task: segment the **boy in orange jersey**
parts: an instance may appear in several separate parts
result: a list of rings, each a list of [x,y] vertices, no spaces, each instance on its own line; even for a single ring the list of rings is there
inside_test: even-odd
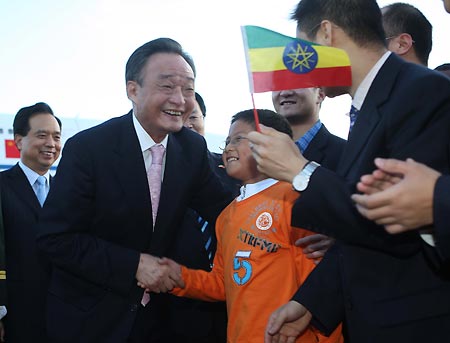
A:
[[[216,223],[217,247],[213,269],[209,272],[181,267],[165,258],[166,263],[173,263],[173,268],[181,268],[185,287],[173,289],[172,294],[210,301],[226,300],[228,316],[227,341],[231,343],[243,342],[250,343],[260,343],[264,341],[264,333],[270,314],[281,305],[288,301],[315,266],[314,262],[304,255],[301,248],[294,246],[295,241],[312,233],[303,229],[291,227],[291,206],[299,194],[293,190],[291,184],[271,179],[258,171],[246,136],[248,132],[255,130],[253,110],[245,110],[233,116],[223,155],[223,162],[229,175],[242,181],[241,193],[219,216]],[[262,124],[288,134],[292,137],[292,130],[285,118],[269,110],[258,110],[259,119]],[[308,329],[295,341],[305,343],[328,342],[343,342],[340,326],[330,337],[322,336],[319,332]]]

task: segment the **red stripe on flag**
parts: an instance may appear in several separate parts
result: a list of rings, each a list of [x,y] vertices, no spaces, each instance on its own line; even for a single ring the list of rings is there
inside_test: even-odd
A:
[[[351,75],[351,66],[344,66],[342,67],[322,68],[318,68],[306,74],[296,74],[288,70],[264,72],[253,72],[252,75],[253,76],[254,92],[257,93],[278,90],[283,90],[301,88],[307,88],[321,86],[331,87],[340,86],[349,86],[352,84]]]
[[[5,139],[5,157],[8,158],[20,158],[20,153],[15,144],[14,140],[12,139]]]

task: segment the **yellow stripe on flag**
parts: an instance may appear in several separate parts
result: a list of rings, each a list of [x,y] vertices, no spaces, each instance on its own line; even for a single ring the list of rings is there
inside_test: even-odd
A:
[[[283,62],[282,58],[284,50],[284,47],[278,48],[265,48],[251,49],[248,51],[250,60],[251,72],[267,72],[287,69]]]
[[[350,61],[348,56],[344,50],[338,49],[331,49],[325,46],[314,46],[314,48],[317,52],[320,57],[316,68],[327,68],[345,66],[350,66]]]
[[[248,51],[250,62],[251,72],[268,72],[281,70],[285,70],[287,69],[283,62],[282,55],[283,57],[284,47],[277,47],[273,48],[265,48],[251,49]],[[331,49],[330,47],[320,46],[313,46],[319,56],[319,60],[315,68],[325,68],[346,66],[350,66],[350,61],[345,51],[338,49]]]

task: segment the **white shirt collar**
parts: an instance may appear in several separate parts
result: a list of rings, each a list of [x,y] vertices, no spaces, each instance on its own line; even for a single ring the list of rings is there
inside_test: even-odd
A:
[[[280,181],[277,180],[269,178],[268,178],[253,184],[248,184],[241,186],[240,190],[240,194],[236,199],[237,201],[241,201],[250,197],[262,191]]]
[[[40,175],[33,170],[27,166],[20,160],[19,161],[19,166],[22,170],[27,178],[31,186],[33,186]],[[50,177],[50,173],[48,170],[43,176],[45,177],[47,182],[46,183],[47,187],[49,187],[50,181],[49,183]]]
[[[392,53],[388,50],[376,63],[365,77],[357,89],[354,96],[352,100],[352,105],[358,110],[360,110],[363,104],[369,90],[376,76],[383,65],[390,55]]]
[[[141,149],[142,152],[146,151],[156,144],[155,142],[142,126],[137,119],[133,110],[133,123],[138,139]],[[166,136],[160,144],[167,148],[168,136],[167,134]]]

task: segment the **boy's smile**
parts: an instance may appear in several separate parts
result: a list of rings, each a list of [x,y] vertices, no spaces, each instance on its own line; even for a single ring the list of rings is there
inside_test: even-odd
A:
[[[248,133],[255,130],[254,125],[241,120],[237,120],[230,126],[229,135],[226,140],[226,145],[222,155],[223,161],[228,174],[232,177],[242,181],[243,184],[259,182],[267,177],[257,170],[256,163],[252,155],[248,140],[246,136]]]

